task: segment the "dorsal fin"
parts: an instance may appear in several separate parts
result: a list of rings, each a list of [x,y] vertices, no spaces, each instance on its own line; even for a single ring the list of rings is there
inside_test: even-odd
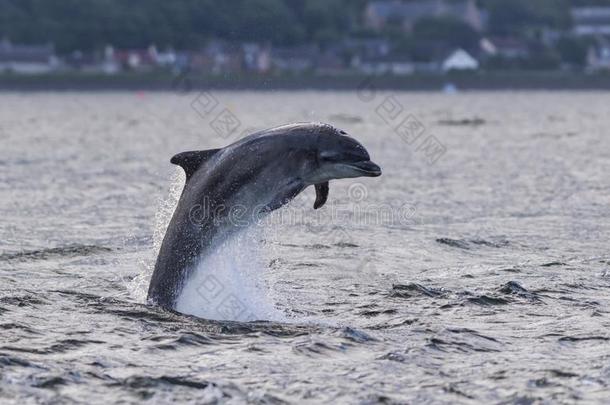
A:
[[[314,209],[317,209],[323,206],[327,200],[329,192],[329,182],[325,182],[323,183],[315,184],[316,195],[316,199],[314,203]]]
[[[217,152],[221,149],[209,149],[211,150],[192,151],[188,151],[177,154],[172,157],[170,161],[172,163],[181,166],[185,171],[187,180],[194,174],[201,165],[210,158]]]

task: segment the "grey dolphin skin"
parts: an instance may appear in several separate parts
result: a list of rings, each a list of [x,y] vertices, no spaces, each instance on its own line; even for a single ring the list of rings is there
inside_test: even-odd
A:
[[[328,181],[332,179],[381,176],[381,168],[371,161],[367,150],[358,142],[342,131],[328,124],[314,123],[301,123],[282,126],[257,132],[221,149],[183,152],[174,156],[170,161],[182,167],[186,174],[186,183],[162,243],[148,291],[148,300],[153,304],[174,310],[178,297],[201,256],[231,234],[248,225],[248,218],[263,215],[285,205],[308,186],[315,185],[316,192],[315,209],[319,208],[326,202],[329,190]]]

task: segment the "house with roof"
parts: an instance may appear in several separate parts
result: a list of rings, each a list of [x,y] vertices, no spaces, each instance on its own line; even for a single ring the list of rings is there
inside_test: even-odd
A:
[[[476,0],[418,0],[405,2],[400,0],[381,0],[369,2],[364,12],[364,23],[366,27],[377,31],[382,29],[391,24],[400,25],[405,31],[410,31],[418,20],[427,17],[452,17],[464,22],[477,31],[483,31],[485,27],[486,15],[477,5]]]
[[[5,72],[21,74],[43,74],[51,72],[55,70],[59,67],[59,60],[55,54],[53,44],[35,45],[12,44],[8,39],[3,39],[0,43],[0,72]]]
[[[443,61],[442,66],[442,71],[447,72],[454,70],[462,71],[471,70],[477,70],[479,67],[479,62],[473,57],[469,53],[462,49],[456,49]]]
[[[573,27],[572,30],[575,35],[580,36],[610,36],[610,6],[590,6],[588,7],[576,7],[572,8],[570,13],[572,18]]]

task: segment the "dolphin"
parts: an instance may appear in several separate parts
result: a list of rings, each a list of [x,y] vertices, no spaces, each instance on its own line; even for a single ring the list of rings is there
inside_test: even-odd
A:
[[[315,186],[316,194],[314,209],[322,207],[327,200],[329,192],[329,180],[333,179],[381,176],[381,168],[371,161],[367,150],[344,131],[324,123],[296,123],[269,129],[254,133],[220,149],[181,152],[171,158],[171,163],[181,166],[186,174],[186,183],[162,242],[148,291],[148,302],[169,309],[176,309],[176,303],[199,260],[230,235],[247,226],[252,218],[258,218],[285,205],[311,184]]]

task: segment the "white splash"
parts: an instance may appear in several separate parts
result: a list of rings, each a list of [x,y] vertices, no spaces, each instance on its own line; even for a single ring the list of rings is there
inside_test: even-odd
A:
[[[165,198],[160,198],[158,204],[158,208],[155,215],[153,234],[153,246],[151,251],[144,256],[138,257],[138,266],[142,271],[126,284],[132,298],[138,302],[145,302],[147,297],[148,287],[154,268],[155,262],[168,226],[176,207],[183,189],[186,177],[182,169],[176,168],[175,172],[172,177],[169,191]]]
[[[265,275],[267,267],[264,261],[262,237],[264,230],[263,226],[253,225],[248,228],[240,231],[233,235],[202,257],[179,297],[176,308],[177,311],[207,319],[245,321],[262,320],[284,321],[286,316],[274,307],[271,292],[265,282]]]
[[[166,198],[161,200],[160,201],[159,207],[155,215],[155,224],[153,234],[153,245],[155,252],[155,258],[159,251],[166,231],[180,198],[186,180],[186,176],[181,168],[177,168],[172,178],[169,192]]]

